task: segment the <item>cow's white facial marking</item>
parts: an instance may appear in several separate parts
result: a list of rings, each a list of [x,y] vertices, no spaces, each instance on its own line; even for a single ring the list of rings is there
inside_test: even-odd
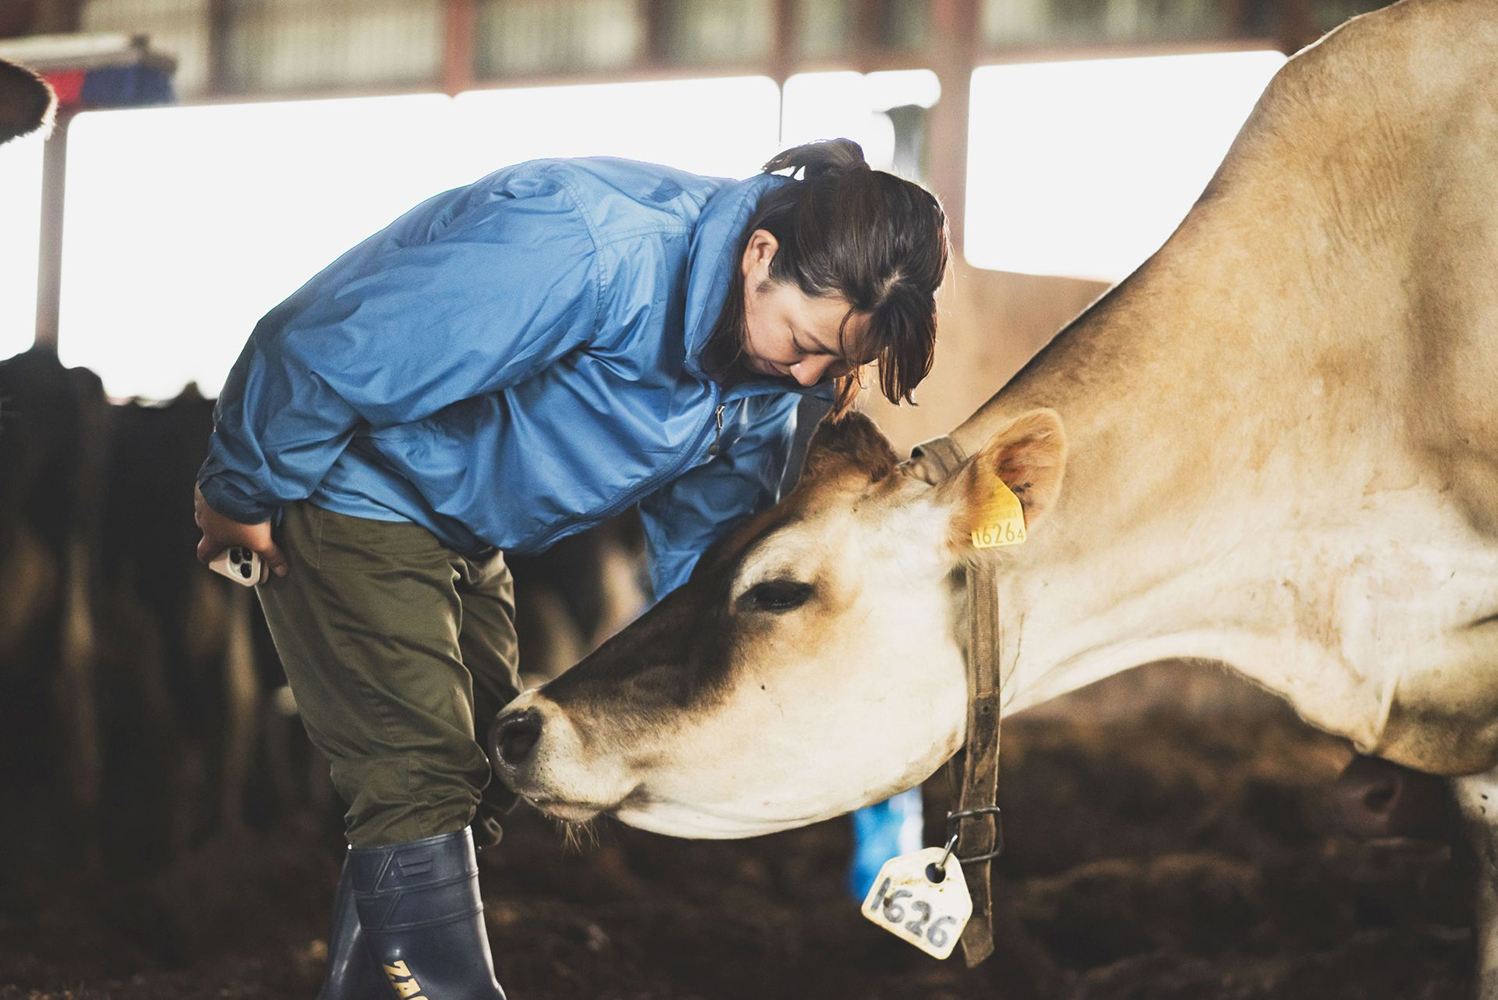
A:
[[[872,424],[858,416],[818,432],[800,487],[781,505],[742,527],[705,555],[692,580],[572,670],[507,707],[494,750],[503,778],[543,810],[573,821],[609,810],[631,825],[672,835],[711,838],[748,836],[798,826],[867,805],[926,778],[961,745],[968,687],[958,630],[962,597],[951,571],[972,553],[967,540],[971,522],[981,518],[991,477],[1027,475],[1039,509],[1055,495],[1040,496],[1031,439],[1060,429],[1052,413],[1043,427],[1017,424],[1006,448],[985,449],[962,474],[936,489],[897,472],[894,452]],[[505,722],[526,717],[540,725]]]

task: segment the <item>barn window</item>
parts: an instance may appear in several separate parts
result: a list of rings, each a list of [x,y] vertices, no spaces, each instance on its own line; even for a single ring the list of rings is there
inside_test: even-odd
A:
[[[335,257],[424,197],[470,178],[445,155],[452,130],[452,100],[439,94],[401,97],[99,112],[80,114],[70,127],[59,346],[64,363],[88,366],[100,374],[109,394],[170,398],[190,379],[214,395],[257,318]]]
[[[172,398],[190,379],[213,396],[258,318],[348,248],[430,195],[475,179],[501,166],[538,156],[608,154],[664,162],[707,174],[740,176],[752,173],[778,149],[779,88],[763,77],[471,92],[454,99],[437,95],[97,112],[78,115],[70,129],[59,346],[63,362],[96,370],[111,395]],[[35,288],[35,231],[3,239],[30,252],[30,277],[11,267],[5,279]],[[15,350],[30,344],[31,312],[20,326],[27,333]],[[35,295],[29,292],[13,297],[29,311]]]
[[[799,74],[791,76],[785,84],[781,143],[786,147],[813,140],[840,136],[854,139],[863,146],[868,163],[877,169],[894,170],[919,180],[924,111],[936,103],[940,95],[940,84],[935,73],[929,70],[860,73],[848,71]]]
[[[1151,254],[1173,230],[1205,186],[1258,97],[1285,57],[1272,50],[980,67],[972,77],[965,254],[974,266],[1015,272],[1119,280]]]
[[[682,63],[737,62],[764,56],[769,52],[772,38],[773,10],[771,0],[669,0],[659,6],[661,21],[660,27],[664,51],[657,53],[668,61]]]
[[[1108,2],[1065,0],[985,0],[980,11],[983,35],[990,46],[1081,44],[1126,41],[1154,41],[1220,37],[1228,30],[1230,4],[1203,3],[1198,0],[1112,0]]]
[[[492,78],[529,73],[596,70],[630,65],[642,56],[645,34],[637,0],[480,0],[478,11],[478,70],[481,77]]]

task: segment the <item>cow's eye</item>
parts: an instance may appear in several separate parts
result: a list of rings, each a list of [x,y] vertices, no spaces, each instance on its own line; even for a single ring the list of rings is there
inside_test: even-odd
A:
[[[739,604],[742,609],[781,612],[798,607],[807,601],[813,592],[813,585],[789,580],[772,580],[757,584],[745,592],[739,599]]]

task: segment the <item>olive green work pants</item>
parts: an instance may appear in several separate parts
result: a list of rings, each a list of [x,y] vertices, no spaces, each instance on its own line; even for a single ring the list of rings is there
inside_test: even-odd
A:
[[[351,517],[301,502],[287,507],[273,536],[288,560],[288,573],[256,588],[310,741],[328,758],[334,787],[347,804],[346,835],[351,847],[383,846],[456,831],[469,824],[491,778],[490,764],[474,733],[483,738],[497,710],[519,693],[512,579],[500,553],[481,561],[470,560],[443,546],[431,532],[416,524]]]

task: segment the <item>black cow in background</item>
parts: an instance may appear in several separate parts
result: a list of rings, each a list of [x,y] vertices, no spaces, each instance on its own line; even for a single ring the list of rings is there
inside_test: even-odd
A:
[[[0,851],[62,865],[103,862],[112,873],[149,871],[218,834],[264,826],[294,813],[312,817],[336,838],[342,806],[332,795],[325,764],[307,742],[253,593],[205,570],[195,559],[192,487],[212,429],[212,403],[191,386],[167,404],[110,403],[92,371],[62,366],[53,350],[35,349],[0,363],[0,784],[10,796],[7,813],[32,817],[28,824],[0,823]],[[540,680],[564,669],[640,611],[643,537],[632,514],[564,542],[545,555],[514,559],[523,671]]]
[[[288,772],[306,752],[299,729],[269,696],[284,682],[267,644],[256,656],[253,600],[249,592],[204,572],[192,557],[191,488],[211,424],[211,404],[191,389],[166,406],[110,405],[97,376],[83,368],[64,368],[50,350],[34,349],[0,364],[0,683],[0,779],[34,822],[7,826],[6,833],[88,859],[148,868],[215,831],[238,828],[250,813],[269,818],[307,796],[305,780]],[[266,776],[251,789],[250,774]]]
[[[190,384],[174,401],[157,405],[133,402],[111,406],[101,570],[104,584],[99,614],[110,643],[100,650],[101,686],[108,686],[111,708],[104,735],[107,745],[135,745],[156,759],[146,767],[140,759],[106,778],[105,811],[112,816],[139,796],[167,800],[161,813],[136,811],[141,840],[175,851],[215,833],[269,820],[309,798],[326,800],[326,786],[308,782],[310,751],[288,701],[283,676],[251,592],[207,572],[192,556],[198,538],[189,507],[192,489],[212,427],[212,404]]]
[[[107,406],[99,378],[84,369],[64,369],[50,352],[31,351],[0,365],[0,587],[0,775],[0,785],[20,796],[51,792],[72,825],[96,819],[101,786],[102,749],[96,737],[99,708],[94,659],[99,644],[94,609],[100,583],[97,558],[102,542],[102,505]]]

